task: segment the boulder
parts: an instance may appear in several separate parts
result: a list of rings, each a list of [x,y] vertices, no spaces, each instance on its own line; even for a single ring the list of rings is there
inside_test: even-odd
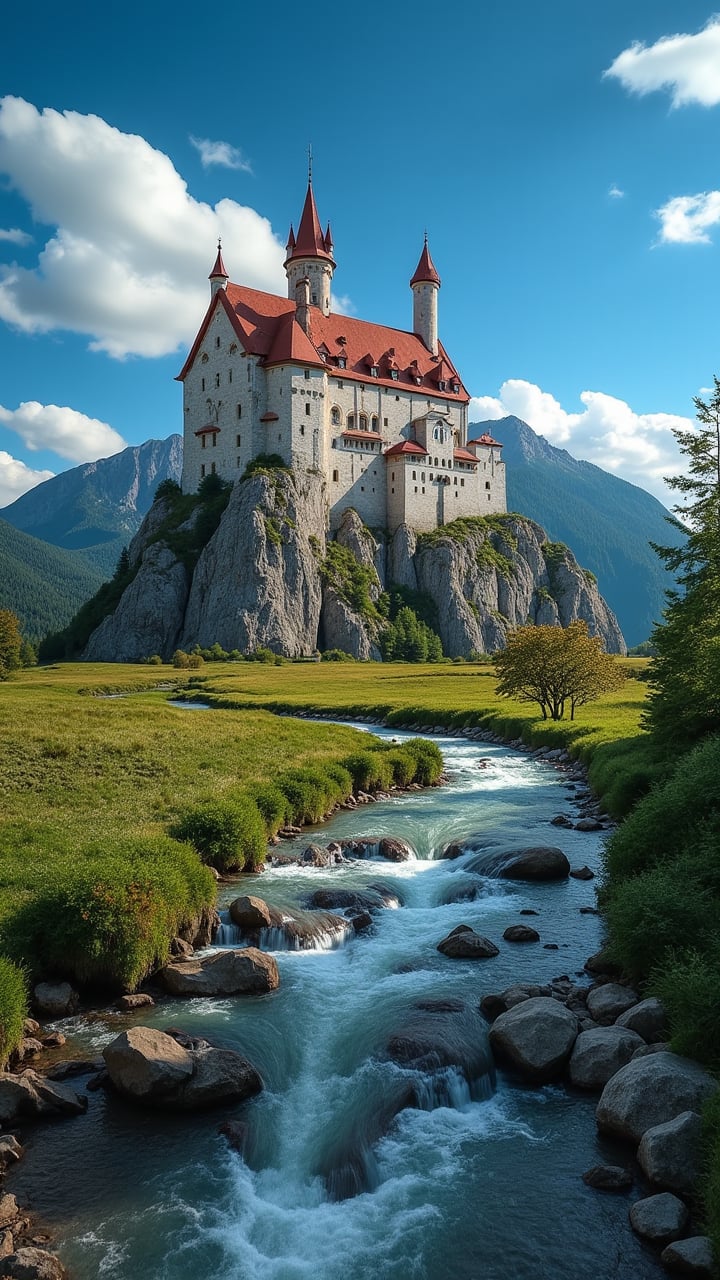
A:
[[[637,1154],[638,1162],[649,1181],[681,1195],[693,1192],[701,1171],[702,1121],[700,1115],[692,1111],[685,1111],[671,1120],[647,1130],[643,1136]]]
[[[570,877],[579,880],[586,881],[594,879],[594,873],[586,864],[578,868],[572,868],[569,873]]]
[[[687,1207],[679,1198],[668,1192],[664,1192],[635,1201],[630,1210],[630,1220],[633,1230],[644,1239],[656,1245],[665,1245],[681,1236],[688,1222],[689,1214]]]
[[[712,1246],[709,1237],[695,1236],[673,1242],[665,1247],[661,1254],[660,1259],[665,1268],[674,1274],[689,1277],[696,1277],[696,1280],[712,1280],[717,1274],[714,1265]]]
[[[617,1018],[634,1005],[638,1003],[638,994],[627,987],[614,983],[607,983],[590,991],[587,998],[587,1005],[590,1016],[601,1026],[611,1025]]]
[[[79,994],[66,982],[43,982],[36,985],[33,992],[33,1003],[38,1012],[45,1017],[54,1018],[62,1018],[76,1013],[79,1007]]]
[[[521,925],[516,925],[507,927],[503,934],[503,939],[509,942],[522,943],[539,941],[540,937],[539,933],[532,927]]]
[[[595,832],[602,829],[602,823],[599,819],[591,817],[584,817],[574,824],[574,829],[581,832]]]
[[[0,1276],[8,1277],[12,1280],[67,1280],[68,1273],[56,1256],[42,1249],[34,1247],[21,1247],[0,1261]]]
[[[468,1082],[486,1075],[494,1076],[494,1065],[489,1046],[487,1027],[483,1018],[461,1000],[421,1000],[408,1013],[402,1026],[389,1040],[387,1048],[388,1056],[400,1065],[427,1072],[433,1072],[456,1066]]]
[[[319,868],[326,868],[335,864],[335,855],[317,844],[312,843],[305,848],[300,858],[301,863]],[[249,901],[261,902],[263,900],[257,899],[245,899]]]
[[[697,1063],[668,1052],[659,1052],[635,1059],[617,1072],[605,1086],[596,1110],[597,1125],[603,1131],[639,1143],[647,1130],[673,1119],[686,1110],[700,1111],[704,1102],[716,1092],[717,1082]]]
[[[493,942],[485,937],[478,934],[468,926],[458,926],[437,945],[437,950],[449,958],[458,959],[472,959],[491,958],[499,954],[499,950]]]
[[[585,971],[594,976],[614,974],[618,974],[620,970],[619,966],[610,958],[606,950],[602,950],[588,957],[583,967]]]
[[[0,1073],[0,1125],[13,1125],[20,1117],[31,1118],[81,1114],[87,1110],[87,1099],[78,1095],[68,1086],[51,1081],[31,1070],[26,1070],[19,1074]]]
[[[667,1037],[668,1031],[667,1014],[661,1002],[655,998],[649,998],[639,1002],[621,1014],[616,1020],[617,1025],[627,1028],[636,1032],[646,1043],[651,1044],[662,1041]]]
[[[193,1074],[193,1064],[189,1053],[170,1036],[161,1031],[143,1027],[135,1027],[121,1034],[104,1049],[103,1056],[110,1078],[115,1088],[126,1096],[142,1102],[161,1101],[163,1097],[173,1093]]]
[[[411,845],[401,838],[391,837],[370,836],[344,839],[337,842],[344,856],[352,858],[383,858],[390,861],[401,862],[415,859],[416,855]]]
[[[632,1173],[627,1168],[611,1165],[599,1165],[591,1168],[582,1175],[583,1180],[587,1185],[599,1190],[618,1191],[627,1190],[633,1183]]]
[[[497,1056],[515,1068],[528,1080],[541,1083],[557,1078],[561,1073],[570,1055],[578,1033],[578,1019],[561,1004],[550,997],[535,997],[524,1001],[499,1016],[490,1030],[490,1043]]]
[[[271,916],[270,909],[265,901],[258,897],[248,895],[237,898],[230,904],[229,911],[230,917],[234,924],[242,930],[257,930],[271,927]]]
[[[611,1077],[631,1060],[634,1052],[642,1043],[640,1037],[630,1030],[613,1026],[600,1026],[595,1029],[581,1032],[575,1042],[569,1064],[570,1082],[577,1087],[587,1089],[602,1089]]]
[[[4,1169],[20,1160],[23,1154],[23,1148],[14,1136],[9,1134],[0,1135],[0,1170]]]
[[[275,958],[252,947],[220,951],[205,957],[171,963],[161,970],[160,977],[170,994],[184,996],[227,996],[243,994],[263,994],[278,988],[279,976]]]
[[[9,1229],[0,1230],[0,1260],[15,1252],[13,1233]]]
[[[501,878],[525,881],[550,881],[567,878],[570,870],[570,864],[565,854],[559,848],[538,846],[519,849],[509,853],[499,870]]]
[[[167,1103],[175,1110],[195,1110],[225,1103],[239,1102],[261,1091],[263,1087],[262,1079],[254,1067],[236,1051],[211,1047],[190,1051],[194,1073]]]
[[[309,901],[311,906],[327,909],[366,911],[371,912],[388,907],[395,908],[401,905],[399,897],[395,891],[381,884],[367,886],[364,890],[332,889],[321,889],[313,893]]]
[[[10,1227],[16,1222],[20,1215],[20,1211],[15,1196],[11,1194],[0,1194],[0,1229],[5,1229]]]
[[[154,1007],[155,1002],[151,996],[147,993],[128,993],[119,998],[116,1004],[116,1008],[122,1012],[131,1012],[141,1008]]]

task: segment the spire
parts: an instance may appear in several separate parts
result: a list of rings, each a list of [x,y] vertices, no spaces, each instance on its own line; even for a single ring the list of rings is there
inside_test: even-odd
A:
[[[324,238],[324,245],[327,253],[332,256],[333,248],[333,242],[330,223],[328,222]]]
[[[429,252],[427,232],[425,232],[424,245],[417,268],[410,282],[411,287],[418,283],[425,282],[433,283],[439,287],[441,283],[440,278],[434,266]]]
[[[303,258],[314,257],[326,259],[332,259],[332,255],[327,246],[322,231],[314,196],[311,179],[309,179],[306,196],[296,238],[293,239],[292,247],[288,241],[288,258]]]
[[[291,222],[286,249],[289,258],[291,256],[296,244],[293,226]]]
[[[208,279],[212,280],[223,279],[227,281],[229,277],[223,262],[221,250],[221,240],[218,238],[218,246],[216,260]]]

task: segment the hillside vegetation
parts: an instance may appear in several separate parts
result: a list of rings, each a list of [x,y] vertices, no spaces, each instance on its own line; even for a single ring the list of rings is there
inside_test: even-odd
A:
[[[18,616],[24,636],[31,641],[38,641],[50,631],[64,628],[80,607],[97,589],[104,577],[100,570],[77,553],[51,546],[14,528],[4,520],[0,520],[0,608],[8,608]]]

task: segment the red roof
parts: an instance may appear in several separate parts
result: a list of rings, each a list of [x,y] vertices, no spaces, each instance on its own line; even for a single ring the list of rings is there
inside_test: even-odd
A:
[[[470,399],[459,376],[440,343],[438,358],[433,356],[418,335],[346,316],[326,315],[317,307],[309,306],[309,337],[296,320],[296,303],[292,300],[228,282],[227,288],[218,291],[211,301],[195,341],[178,379],[183,380],[194,362],[216,306],[224,307],[243,350],[248,354],[260,357],[267,366],[288,362],[323,368],[339,378],[366,383],[371,381],[387,388],[410,390],[419,398],[465,403]],[[377,364],[379,376],[373,379],[368,366],[369,357]],[[439,391],[437,385],[439,367],[446,382],[446,390]],[[346,358],[345,368],[336,363],[340,353]],[[416,381],[415,367],[422,378],[419,386]],[[389,374],[393,366],[398,375],[395,380]]]
[[[462,448],[455,448],[453,452],[454,458],[457,461],[469,462],[477,465],[478,461],[475,455],[470,452],[466,449],[461,447]]]
[[[440,286],[441,280],[431,259],[428,247],[427,236],[426,236],[422,253],[415,272],[410,281],[411,286],[417,283],[424,282],[432,282]]]
[[[219,433],[220,429],[217,425],[206,425],[193,433],[197,436],[203,435],[209,433]]]
[[[311,182],[309,182],[304,205],[296,238],[291,225],[287,248],[288,257],[286,261],[296,258],[317,257],[332,261],[332,241],[329,223],[325,236],[322,232]]]
[[[397,456],[401,455],[428,456],[428,451],[415,442],[404,440],[385,451],[385,457]]]
[[[487,433],[483,433],[481,436],[468,442],[468,444],[474,445],[481,444],[479,445],[502,447],[502,444]]]
[[[344,437],[358,438],[362,440],[377,441],[382,441],[382,436],[378,433],[370,431],[348,429],[340,433]]]
[[[259,420],[262,422],[279,421],[279,415],[273,412],[267,412],[261,416]]]
[[[218,249],[215,263],[208,278],[211,280],[215,278],[221,278],[228,279],[229,277],[224,265],[221,252],[221,245],[219,240],[218,243]]]

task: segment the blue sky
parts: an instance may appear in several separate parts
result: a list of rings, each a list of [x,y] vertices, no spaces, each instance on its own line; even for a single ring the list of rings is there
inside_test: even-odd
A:
[[[321,218],[332,222],[338,266],[334,284],[340,307],[364,318],[410,328],[410,280],[426,229],[442,281],[440,333],[474,398],[474,419],[514,412],[559,445],[663,496],[662,477],[680,466],[670,427],[693,415],[692,399],[720,372],[720,327],[717,299],[720,228],[720,16],[698,0],[514,0],[350,6],[247,6],[222,0],[207,9],[181,0],[60,6],[39,0],[28,14],[13,7],[4,18],[0,70],[0,506],[49,474],[181,428],[181,387],[173,381],[204,312],[217,235],[232,279],[283,293],[282,259],[289,223],[298,219],[305,191],[307,144],[313,142],[315,191]]]

